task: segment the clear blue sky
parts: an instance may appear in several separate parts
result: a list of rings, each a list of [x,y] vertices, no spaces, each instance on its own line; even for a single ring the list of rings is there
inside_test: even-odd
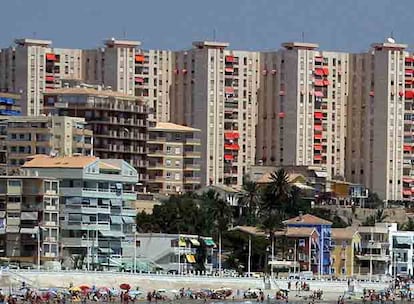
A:
[[[65,0],[1,0],[2,22],[0,33],[0,47],[8,47],[16,37],[33,37],[33,32],[37,38],[51,39],[55,47],[89,48],[101,45],[104,38],[115,37],[122,38],[125,31],[127,38],[141,40],[144,48],[181,49],[190,47],[193,40],[212,39],[215,30],[216,40],[230,42],[231,49],[243,49],[260,50],[277,49],[282,42],[295,40],[299,42],[304,31],[306,41],[319,43],[322,49],[336,50],[362,51],[367,49],[371,43],[383,41],[393,31],[396,40],[411,45],[414,39],[414,0]]]

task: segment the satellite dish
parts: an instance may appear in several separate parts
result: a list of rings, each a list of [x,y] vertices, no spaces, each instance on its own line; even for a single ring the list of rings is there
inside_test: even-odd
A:
[[[394,44],[395,43],[395,39],[392,38],[392,37],[388,37],[390,38],[387,38],[387,42]]]

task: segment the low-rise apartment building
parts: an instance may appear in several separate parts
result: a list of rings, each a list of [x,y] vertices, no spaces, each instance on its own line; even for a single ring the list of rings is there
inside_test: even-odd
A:
[[[204,263],[206,271],[213,271],[213,260],[215,243],[211,237],[205,237],[196,235],[178,234],[150,233],[137,233],[136,239],[138,259],[146,260],[150,263],[154,263],[164,270],[171,272],[175,272],[179,274],[192,272],[198,269],[196,265]],[[199,260],[203,256],[207,258],[203,261]],[[203,251],[201,255],[201,250]]]
[[[92,131],[87,129],[84,118],[69,117],[33,116],[20,116],[18,117],[0,117],[0,125],[4,133],[1,138],[3,147],[5,148],[6,159],[2,166],[4,170],[11,174],[23,164],[28,156],[38,154],[68,156],[76,154],[85,155],[92,155],[93,148],[92,141]]]
[[[133,262],[134,254],[134,240],[136,211],[132,207],[132,202],[136,200],[135,186],[138,182],[137,171],[125,161],[116,159],[100,159],[92,156],[52,157],[41,155],[34,157],[24,164],[23,168],[26,176],[34,176],[41,175],[52,176],[60,181],[60,193],[61,199],[60,218],[62,255],[65,259],[66,267],[92,269],[100,268],[119,267],[126,261]]]
[[[141,100],[136,97],[113,91],[109,89],[105,89],[99,86],[95,89],[90,87],[82,86],[83,87],[65,88],[48,91],[44,99],[44,112],[62,116],[83,117],[88,124],[88,128],[93,130],[93,145],[94,155],[104,159],[109,158],[122,159],[128,162],[137,169],[140,183],[145,183],[147,179],[147,169],[148,165],[147,156],[147,144],[148,134],[147,107]]]
[[[59,181],[54,178],[48,178],[36,176],[0,176],[0,256],[9,258],[11,261],[32,263],[37,264],[38,253],[40,252],[42,261],[58,259],[61,255],[59,244],[60,240],[59,217]],[[40,244],[40,251],[38,247]]]
[[[149,174],[148,183],[148,190],[151,192],[157,192],[165,194],[176,194],[184,192],[193,191],[200,187],[200,165],[199,163],[201,155],[200,149],[200,141],[197,135],[201,130],[171,123],[159,122],[153,127],[149,128],[148,153],[149,164],[148,169]]]
[[[349,277],[354,275],[358,269],[357,267],[358,263],[358,260],[356,256],[361,250],[361,237],[356,229],[349,227],[345,228],[332,228],[332,251],[331,274],[338,276],[344,276]]]
[[[414,272],[413,262],[414,254],[414,231],[390,231],[389,241],[390,247],[390,260],[389,266],[388,273],[394,275],[403,275],[412,276]]]

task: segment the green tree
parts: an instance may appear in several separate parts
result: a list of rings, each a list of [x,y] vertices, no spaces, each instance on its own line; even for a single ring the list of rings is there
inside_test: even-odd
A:
[[[408,218],[408,221],[402,226],[402,230],[407,231],[414,231],[414,220],[412,218]]]
[[[259,193],[259,187],[257,183],[246,178],[245,178],[243,182],[242,193],[243,196],[239,199],[239,205],[243,208],[247,209],[247,216],[244,222],[239,222],[239,224],[255,225],[257,221],[256,220],[257,213],[259,206],[259,202],[260,198]]]
[[[221,199],[219,193],[211,189],[204,193],[201,199],[203,200],[207,207],[208,216],[212,219],[213,226],[218,235],[219,243],[218,261],[219,265],[219,270],[221,273],[222,267],[222,233],[227,230],[232,220],[232,211],[229,205],[226,200]]]

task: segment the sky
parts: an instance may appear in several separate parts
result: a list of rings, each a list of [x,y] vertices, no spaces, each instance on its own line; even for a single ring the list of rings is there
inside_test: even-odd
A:
[[[357,52],[367,50],[372,42],[380,42],[392,35],[399,42],[412,46],[414,42],[414,0],[408,0],[65,0],[1,0],[2,20],[0,31],[0,47],[9,47],[15,39],[24,37],[53,40],[53,47],[84,48],[93,48],[101,46],[104,39],[113,37],[141,41],[144,49],[164,49],[177,50],[191,47],[192,41],[201,40],[212,40],[230,42],[230,49],[263,50],[271,50],[280,48],[281,43],[289,41],[302,41],[302,32],[306,42],[317,42],[323,50],[339,50]]]

